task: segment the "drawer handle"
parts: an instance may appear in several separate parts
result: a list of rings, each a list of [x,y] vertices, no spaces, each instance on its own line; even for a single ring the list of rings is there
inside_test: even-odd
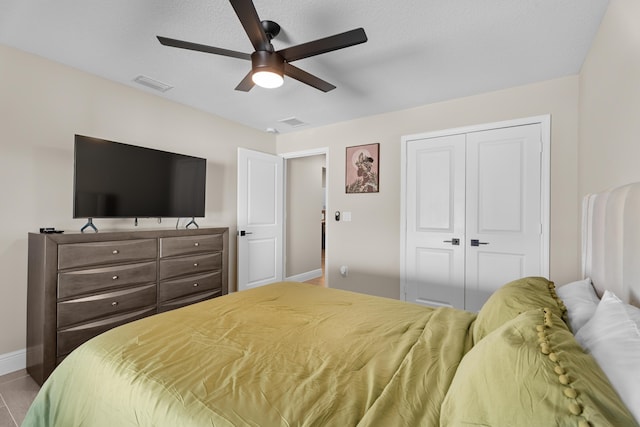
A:
[[[198,247],[199,245],[198,241],[197,243],[196,241],[194,244],[195,247]]]
[[[199,264],[198,263],[194,263],[193,265],[194,267],[198,267]]]
[[[112,251],[112,254],[119,254],[119,250],[116,249]]]
[[[118,304],[118,302],[116,301],[114,301],[110,304],[114,307],[116,307]]]
[[[117,280],[119,277],[120,276],[114,275],[112,278],[112,280]]]
[[[198,285],[198,283],[194,283],[193,286],[193,287],[197,287]]]

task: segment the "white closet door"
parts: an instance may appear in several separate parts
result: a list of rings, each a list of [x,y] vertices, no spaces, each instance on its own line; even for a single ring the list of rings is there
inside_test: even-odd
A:
[[[407,144],[406,158],[406,271],[406,291],[405,300],[426,305],[464,307],[465,238],[464,234],[465,218],[465,135],[448,136],[411,141]]]
[[[541,125],[533,124],[471,133],[467,134],[466,191],[466,243],[465,308],[476,312],[491,294],[506,282],[522,277],[541,274],[542,248],[541,187]]]
[[[403,261],[401,277],[405,300],[426,305],[448,305],[473,311],[479,310],[491,294],[506,282],[526,276],[548,275],[548,119],[541,116],[540,121],[503,122],[494,126],[484,125],[428,134],[403,137],[404,169],[402,186],[405,190],[403,212]]]

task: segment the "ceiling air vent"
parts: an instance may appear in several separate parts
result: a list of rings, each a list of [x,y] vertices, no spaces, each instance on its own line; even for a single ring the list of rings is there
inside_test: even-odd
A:
[[[307,125],[308,124],[294,117],[291,117],[289,118],[279,120],[280,123],[283,123],[288,125],[292,127],[298,127]]]
[[[173,88],[173,86],[167,84],[151,78],[143,75],[138,75],[133,81],[137,83],[150,88],[161,92],[165,92]]]

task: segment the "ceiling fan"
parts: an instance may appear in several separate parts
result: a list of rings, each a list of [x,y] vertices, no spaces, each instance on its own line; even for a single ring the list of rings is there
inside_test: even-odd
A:
[[[367,38],[364,29],[360,28],[276,51],[270,41],[280,33],[280,26],[272,21],[260,21],[252,0],[229,0],[251,42],[255,51],[251,54],[158,36],[160,43],[166,46],[192,50],[248,60],[252,61],[252,69],[237,86],[235,90],[247,92],[256,84],[263,87],[272,88],[281,86],[285,75],[327,93],[337,87],[291,64],[294,61],[337,50],[366,42]]]

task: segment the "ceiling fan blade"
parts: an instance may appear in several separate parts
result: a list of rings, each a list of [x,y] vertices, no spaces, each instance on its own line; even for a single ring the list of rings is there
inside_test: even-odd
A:
[[[363,28],[359,28],[353,30],[327,37],[287,48],[281,50],[277,52],[288,62],[290,62],[309,57],[344,48],[363,43],[368,40],[365,32]]]
[[[284,74],[303,83],[304,83],[324,92],[329,92],[337,87],[305,71],[292,65],[285,62],[284,65]]]
[[[255,50],[258,51],[271,51],[273,50],[270,42],[263,28],[252,0],[229,0],[236,13]]]
[[[250,71],[237,86],[235,90],[247,92],[251,90],[255,84],[254,83],[252,79],[252,71]]]
[[[246,53],[240,52],[194,43],[158,36],[157,38],[162,45],[179,48],[192,50],[202,52],[215,54],[247,60],[251,60],[251,55]]]

